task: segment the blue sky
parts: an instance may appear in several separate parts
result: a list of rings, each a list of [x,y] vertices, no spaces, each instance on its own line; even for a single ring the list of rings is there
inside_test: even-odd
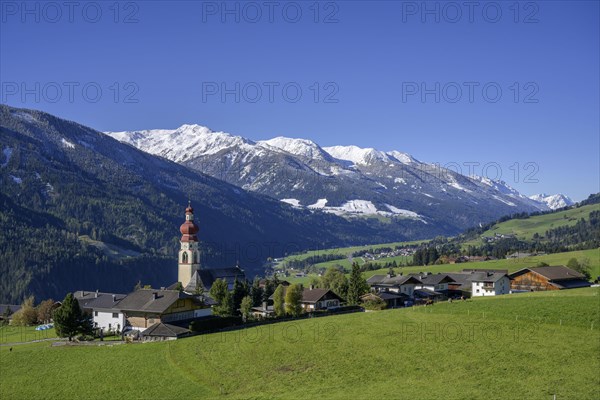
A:
[[[1,102],[15,106],[39,109],[103,130],[124,130],[178,127],[184,123],[196,123],[258,140],[278,136],[310,138],[323,146],[346,144],[407,152],[424,161],[461,164],[465,174],[473,162],[475,173],[482,174],[484,165],[500,165],[501,178],[525,194],[564,192],[578,201],[600,190],[599,2],[480,2],[471,9],[462,2],[358,2],[227,2],[121,2],[80,2],[71,10],[61,2],[1,2],[0,55]],[[487,170],[491,178],[498,177],[494,166]]]

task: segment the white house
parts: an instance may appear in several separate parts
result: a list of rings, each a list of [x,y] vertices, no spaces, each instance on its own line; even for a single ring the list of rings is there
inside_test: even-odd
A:
[[[505,294],[510,294],[510,279],[506,273],[490,272],[480,272],[478,273],[474,273],[471,280],[471,294],[473,297],[480,296],[493,296]]]
[[[78,291],[73,294],[83,310],[92,314],[94,327],[103,329],[105,331],[121,331],[125,325],[125,314],[116,308],[117,304],[127,295],[123,294],[106,293],[95,291]]]

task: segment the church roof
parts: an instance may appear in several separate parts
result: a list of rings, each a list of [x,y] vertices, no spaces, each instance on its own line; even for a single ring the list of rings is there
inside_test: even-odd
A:
[[[209,291],[216,279],[224,279],[228,284],[230,291],[233,287],[235,280],[242,281],[247,280],[243,270],[237,266],[236,267],[218,268],[205,268],[195,271],[188,284],[184,289],[187,293],[194,293],[197,287],[203,287],[205,291]]]

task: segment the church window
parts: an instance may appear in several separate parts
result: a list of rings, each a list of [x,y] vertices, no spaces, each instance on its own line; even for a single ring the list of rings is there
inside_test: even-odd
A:
[[[188,263],[188,254],[184,252],[182,255],[182,263]]]

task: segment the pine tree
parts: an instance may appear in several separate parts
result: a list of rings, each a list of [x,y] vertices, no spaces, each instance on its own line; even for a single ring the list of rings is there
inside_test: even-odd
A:
[[[70,342],[73,337],[79,333],[83,334],[87,334],[92,331],[91,320],[90,316],[85,315],[81,310],[78,302],[74,297],[72,293],[68,293],[61,305],[54,313],[54,322],[56,331],[59,337],[68,337]]]
[[[360,300],[360,296],[368,292],[369,287],[360,270],[359,265],[355,262],[352,266],[351,275],[349,280],[348,287],[347,303],[350,305],[354,305],[358,304]]]
[[[251,287],[250,294],[252,299],[253,305],[254,306],[260,306],[263,300],[263,290],[260,286],[260,277],[256,276]]]

